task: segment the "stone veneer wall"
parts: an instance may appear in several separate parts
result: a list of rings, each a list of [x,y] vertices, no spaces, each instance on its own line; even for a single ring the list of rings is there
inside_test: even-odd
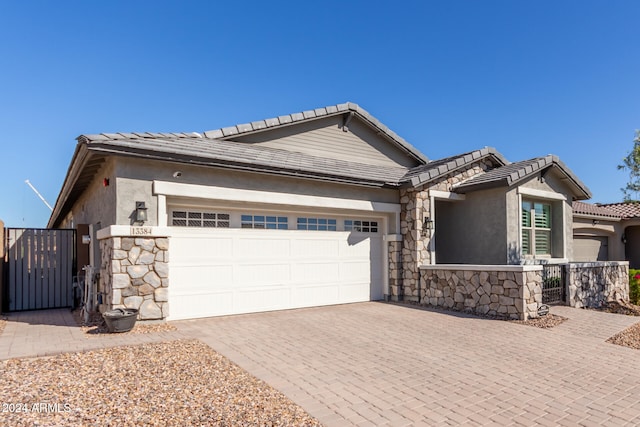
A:
[[[421,266],[421,277],[420,302],[429,305],[471,312],[478,314],[524,320],[538,316],[537,310],[542,301],[542,266],[516,266],[446,265]]]
[[[403,239],[402,248],[402,280],[395,289],[390,287],[391,298],[395,300],[410,300],[415,301],[419,300],[418,287],[420,279],[420,266],[431,264],[431,254],[429,250],[432,232],[423,233],[423,224],[424,218],[429,217],[433,220],[431,212],[430,190],[449,192],[454,185],[485,171],[493,165],[490,160],[486,159],[470,165],[466,170],[450,173],[431,182],[426,186],[402,189],[400,191],[400,199],[401,209],[400,220],[401,234]]]
[[[389,269],[388,267],[389,282],[389,289],[390,295],[399,295],[402,278],[402,242],[400,237],[398,240],[391,240],[387,241]]]
[[[168,291],[169,280],[168,269],[168,260],[169,240],[165,237],[109,237],[100,240],[102,259],[100,275],[99,291],[103,296],[103,303],[100,307],[101,312],[117,308],[134,308],[139,309],[139,320],[165,319],[169,314]]]
[[[628,262],[594,262],[592,263],[572,263],[565,266],[566,276],[568,291],[569,305],[576,307],[600,307],[606,302],[620,299],[629,302],[629,266]]]

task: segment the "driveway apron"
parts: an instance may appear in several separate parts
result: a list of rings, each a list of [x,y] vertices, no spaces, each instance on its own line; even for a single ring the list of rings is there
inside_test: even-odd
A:
[[[117,334],[87,338],[76,325],[68,310],[51,310],[11,314],[0,340],[0,359],[39,356],[65,352],[185,338],[200,339],[247,371],[278,389],[327,426],[480,425],[640,426],[640,351],[607,343],[607,338],[637,322],[640,318],[555,306],[552,312],[569,318],[566,322],[548,330],[461,314],[401,305],[370,302],[344,305],[173,322],[179,330],[148,334]]]
[[[548,330],[506,322],[447,312],[373,302],[367,303],[224,317],[178,322],[180,330],[188,330],[251,373],[279,389],[327,426],[359,425],[554,425],[640,425],[640,351],[607,343],[606,339],[640,319],[626,316],[556,306],[551,311],[569,318],[567,322]]]

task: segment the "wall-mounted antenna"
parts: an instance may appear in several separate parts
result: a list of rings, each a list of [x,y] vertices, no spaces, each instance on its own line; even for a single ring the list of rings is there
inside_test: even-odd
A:
[[[36,194],[51,211],[53,211],[53,208],[38,191],[30,182],[28,179],[24,181]]]

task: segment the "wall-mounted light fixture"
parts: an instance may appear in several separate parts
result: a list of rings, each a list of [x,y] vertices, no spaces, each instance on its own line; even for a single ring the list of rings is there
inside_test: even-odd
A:
[[[135,218],[137,222],[143,223],[148,220],[147,213],[147,209],[146,205],[144,201],[136,201]]]
[[[599,220],[595,219],[592,220],[592,225],[595,226],[599,224],[600,222]]]
[[[434,226],[433,220],[429,217],[425,217],[423,221],[423,230],[422,228],[423,234],[426,234],[427,231],[433,230]]]
[[[626,234],[623,234],[621,238],[621,242],[626,245],[627,241]]]

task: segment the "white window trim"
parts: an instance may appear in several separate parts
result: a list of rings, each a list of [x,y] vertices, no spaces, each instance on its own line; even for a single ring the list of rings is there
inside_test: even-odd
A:
[[[518,187],[518,217],[517,221],[518,225],[518,247],[519,257],[522,262],[539,259],[543,259],[555,262],[568,262],[566,232],[567,228],[566,219],[566,204],[561,202],[562,228],[562,258],[555,257],[541,256],[537,257],[534,253],[531,257],[525,257],[522,250],[522,235],[523,231],[522,222],[522,213],[523,195],[536,197],[541,197],[540,194],[550,196],[546,199],[557,201],[567,201],[565,196],[557,193],[523,187]],[[539,200],[545,200],[543,198]]]
[[[542,190],[524,187],[517,187],[517,194],[540,199],[559,200],[565,201],[567,200],[566,196],[560,193],[553,192]]]

